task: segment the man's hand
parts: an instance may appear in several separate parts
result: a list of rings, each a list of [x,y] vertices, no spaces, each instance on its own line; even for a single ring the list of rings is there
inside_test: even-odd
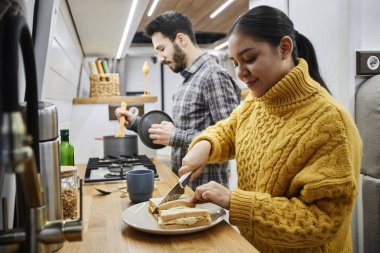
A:
[[[131,125],[134,118],[133,114],[130,112],[126,110],[121,110],[121,107],[119,107],[115,109],[115,114],[119,122],[121,116],[125,116],[125,124],[124,124],[126,128]]]
[[[149,128],[148,132],[150,138],[154,144],[160,144],[166,146],[170,145],[169,144],[170,138],[174,129],[174,127],[173,123],[165,121],[162,121],[161,124],[152,124],[151,128]]]

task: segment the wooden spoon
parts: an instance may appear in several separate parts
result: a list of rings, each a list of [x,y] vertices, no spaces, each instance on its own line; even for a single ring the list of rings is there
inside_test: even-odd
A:
[[[101,193],[105,195],[107,195],[113,192],[118,191],[124,189],[126,189],[126,186],[122,186],[124,187],[118,187],[111,189],[107,190],[109,189],[102,189],[95,187],[96,190]]]
[[[123,114],[120,118],[120,122],[119,129],[117,133],[115,135],[116,138],[121,137],[125,137],[124,127],[125,121],[125,117]],[[122,101],[121,104],[121,110],[125,111],[127,106],[127,103]]]

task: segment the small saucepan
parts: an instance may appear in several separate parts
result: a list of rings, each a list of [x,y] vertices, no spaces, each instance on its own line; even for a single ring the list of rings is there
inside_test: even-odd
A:
[[[138,136],[135,134],[126,134],[125,137],[116,137],[111,135],[109,136],[104,136],[103,139],[103,143],[104,157],[116,157],[116,158],[128,156],[134,156],[138,155]]]

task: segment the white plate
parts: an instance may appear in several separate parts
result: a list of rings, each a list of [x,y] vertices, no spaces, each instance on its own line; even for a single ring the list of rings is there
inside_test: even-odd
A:
[[[132,206],[123,211],[121,215],[121,219],[128,225],[138,230],[145,232],[156,234],[173,234],[173,235],[193,233],[207,229],[216,225],[220,222],[225,218],[226,213],[224,209],[218,206],[211,203],[201,204],[197,204],[196,207],[203,208],[208,210],[212,221],[210,225],[195,227],[191,228],[171,229],[161,229],[158,224],[156,219],[154,218],[152,214],[148,212],[148,202],[143,202]]]

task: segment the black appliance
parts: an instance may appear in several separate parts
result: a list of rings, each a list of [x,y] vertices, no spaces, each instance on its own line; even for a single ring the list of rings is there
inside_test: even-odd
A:
[[[126,175],[127,171],[134,169],[138,169],[143,168],[153,170],[157,179],[158,175],[154,163],[145,155],[137,155],[135,156],[107,157],[103,158],[90,158],[86,168],[85,176],[84,181],[85,184],[91,183],[108,182],[120,182],[126,180]]]

